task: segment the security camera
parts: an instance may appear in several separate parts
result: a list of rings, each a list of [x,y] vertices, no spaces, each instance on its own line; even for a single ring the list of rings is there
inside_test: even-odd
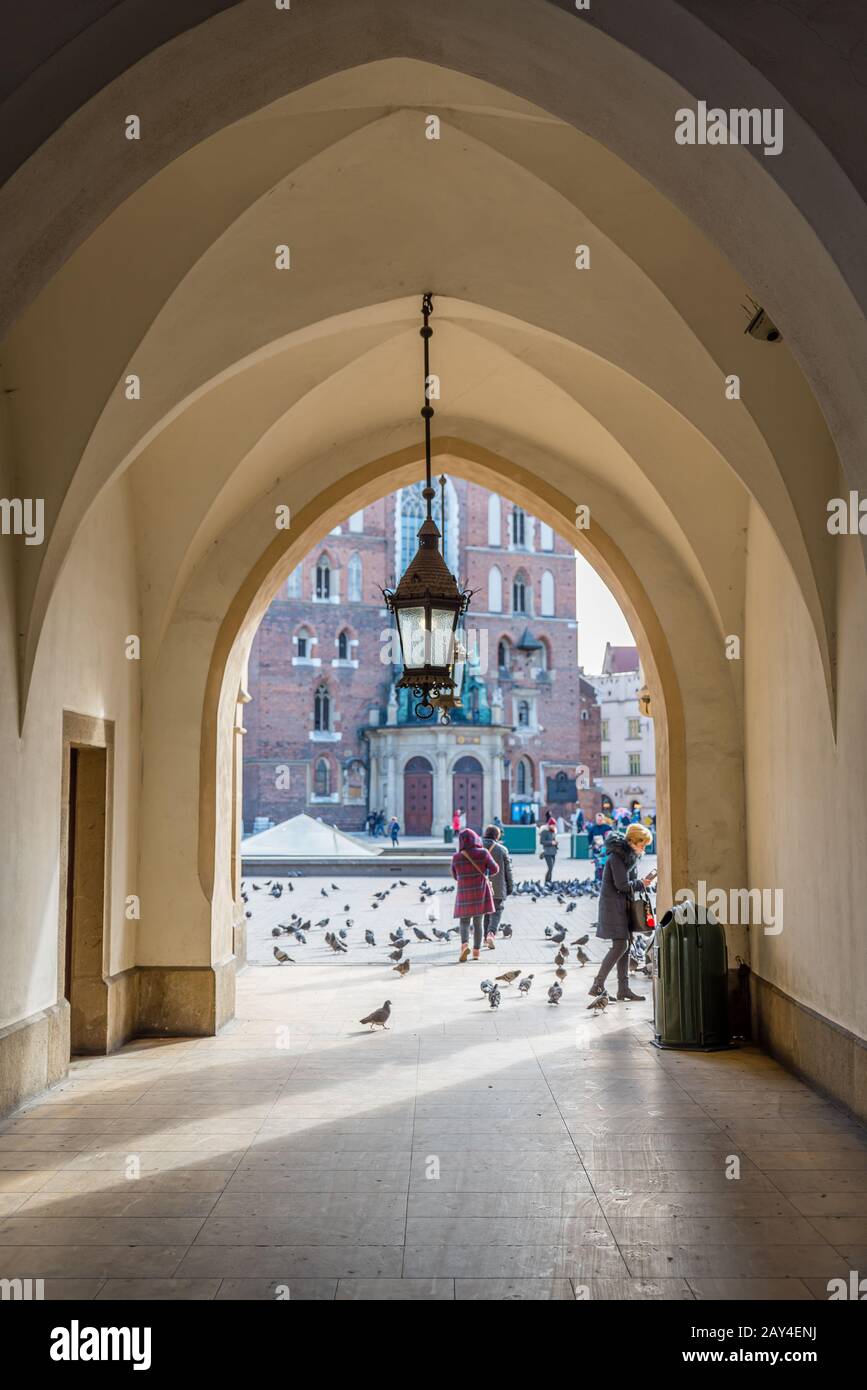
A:
[[[782,336],[780,331],[765,310],[754,301],[750,300],[750,307],[743,306],[750,320],[744,332],[760,341],[775,343],[781,340]]]

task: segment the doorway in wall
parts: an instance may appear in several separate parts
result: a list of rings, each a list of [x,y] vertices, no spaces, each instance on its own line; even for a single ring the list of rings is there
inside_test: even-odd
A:
[[[480,833],[483,827],[483,774],[481,764],[474,757],[464,756],[458,760],[453,769],[453,810],[462,809],[465,813],[467,826]]]
[[[433,771],[431,765],[426,758],[419,756],[413,758],[407,763],[404,773],[404,806],[405,834],[410,835],[430,836],[432,826],[433,788]]]

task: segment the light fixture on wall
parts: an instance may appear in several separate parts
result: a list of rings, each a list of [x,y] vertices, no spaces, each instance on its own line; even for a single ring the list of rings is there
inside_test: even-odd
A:
[[[432,294],[425,293],[422,303],[423,325],[420,332],[424,345],[424,404],[420,412],[425,422],[425,448],[426,482],[422,495],[426,503],[426,516],[418,532],[419,549],[395,589],[381,591],[389,612],[396,622],[404,672],[396,685],[411,690],[416,700],[415,713],[419,719],[430,719],[436,710],[440,711],[442,722],[448,722],[450,711],[460,703],[455,670],[463,655],[455,641],[456,625],[467,609],[472,591],[462,590],[446,564],[440,545],[441,536],[432,515],[433,487],[431,465],[431,421],[435,412],[430,403],[429,343],[433,332],[428,323],[432,310]]]

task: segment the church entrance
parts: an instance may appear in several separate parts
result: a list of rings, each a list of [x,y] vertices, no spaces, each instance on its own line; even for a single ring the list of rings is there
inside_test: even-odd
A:
[[[453,809],[465,811],[466,825],[480,833],[483,828],[483,774],[481,764],[473,757],[466,756],[459,759],[453,770]]]
[[[433,787],[433,771],[431,765],[425,757],[416,756],[408,762],[404,771],[404,834],[430,836],[432,827]]]

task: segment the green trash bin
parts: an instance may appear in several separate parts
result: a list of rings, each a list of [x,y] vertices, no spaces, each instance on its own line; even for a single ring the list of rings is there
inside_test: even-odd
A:
[[[508,825],[503,827],[502,842],[511,854],[533,854],[536,850],[536,825]]]
[[[454,843],[454,831],[451,825],[447,825],[444,829],[444,843],[448,845]]]
[[[574,859],[580,859],[585,860],[590,858],[589,841],[589,835],[585,832],[573,833],[571,837],[571,857]]]
[[[654,1042],[657,1047],[704,1050],[729,1048],[727,951],[724,930],[710,911],[687,901],[666,912],[655,930],[653,949]]]

